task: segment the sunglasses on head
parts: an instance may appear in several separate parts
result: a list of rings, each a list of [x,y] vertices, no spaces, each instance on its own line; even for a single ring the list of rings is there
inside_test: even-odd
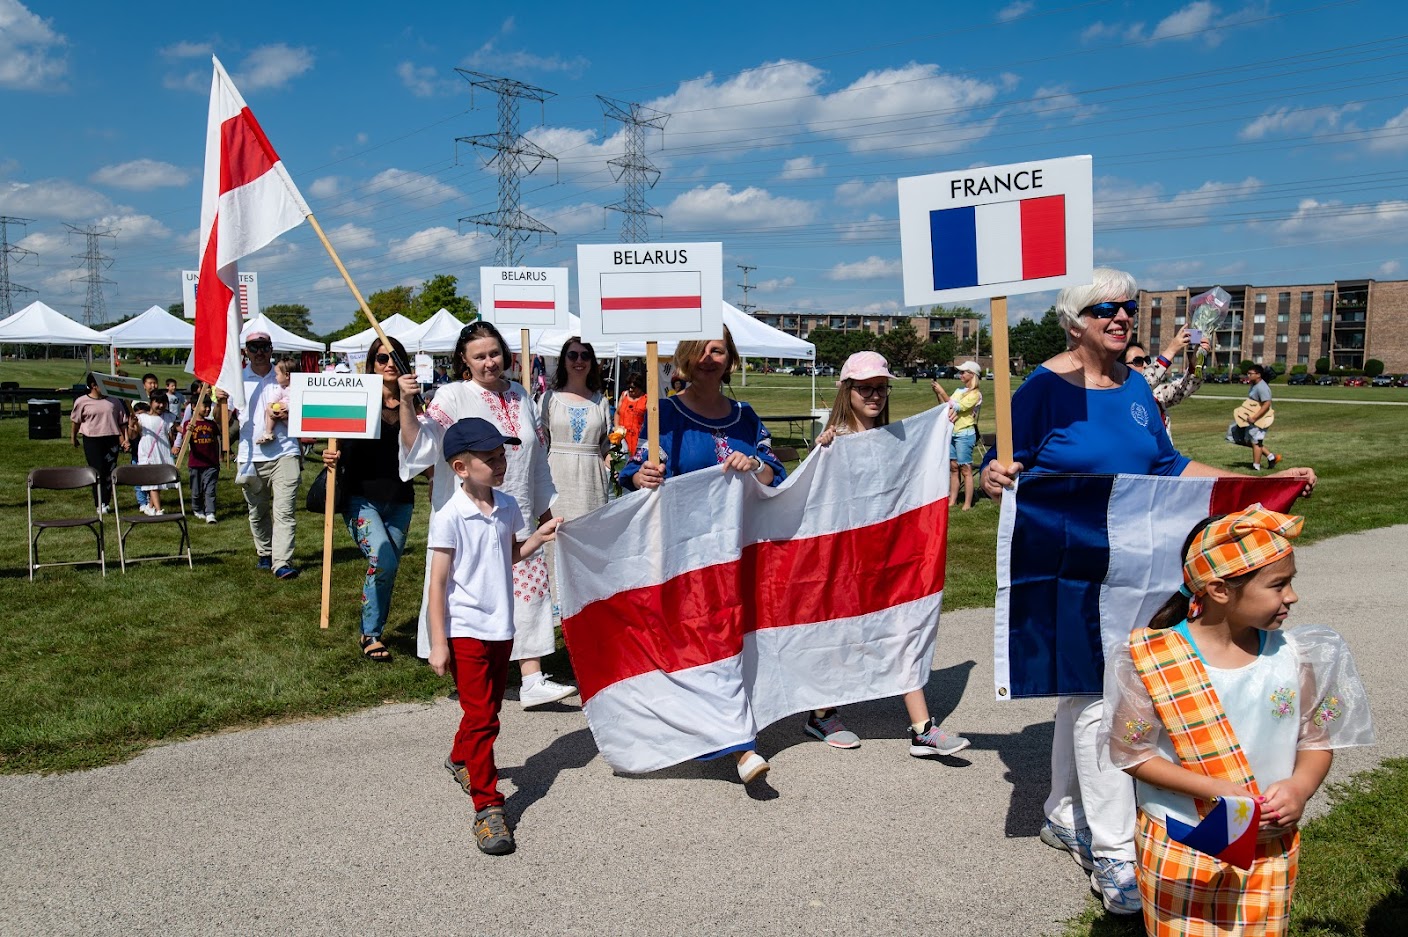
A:
[[[572,350],[565,353],[565,358],[569,361],[575,362],[578,361],[589,361],[593,360],[594,356],[593,352],[589,351],[580,351]]]
[[[1096,318],[1107,319],[1113,318],[1122,309],[1131,316],[1137,315],[1138,309],[1138,300],[1128,300],[1123,302],[1103,302],[1089,306],[1081,310],[1081,314],[1088,314]]]

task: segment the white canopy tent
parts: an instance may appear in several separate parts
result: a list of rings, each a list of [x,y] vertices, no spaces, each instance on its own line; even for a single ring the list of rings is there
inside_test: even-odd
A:
[[[102,332],[114,348],[165,348],[188,349],[193,347],[194,327],[183,319],[175,317],[159,306],[153,305],[143,313]]]
[[[377,336],[375,329],[369,328],[353,335],[333,342],[329,348],[335,353],[350,353],[365,352]],[[386,334],[399,340],[410,349],[406,336],[420,328],[421,324],[414,321],[401,314],[397,313],[380,322],[381,327]]]
[[[404,335],[395,335],[406,347],[409,352],[449,353],[454,351],[461,331],[466,324],[442,307],[433,317],[416,326],[413,331]]]
[[[326,348],[324,344],[308,339],[303,338],[287,330],[260,313],[246,321],[241,331],[241,347],[249,334],[256,331],[269,333],[275,352],[304,351],[325,352]]]
[[[63,315],[40,301],[35,301],[18,312],[0,322],[0,344],[89,345],[108,345],[110,340],[106,335],[81,324]]]

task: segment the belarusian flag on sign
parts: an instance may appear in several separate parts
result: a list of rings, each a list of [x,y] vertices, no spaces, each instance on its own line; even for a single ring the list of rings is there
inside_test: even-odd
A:
[[[200,232],[199,282],[196,289],[194,372],[198,378],[227,392],[235,409],[245,407],[239,345],[241,318],[238,297],[237,262],[303,222],[311,212],[285,167],[218,59],[213,58],[214,71],[208,121]]]

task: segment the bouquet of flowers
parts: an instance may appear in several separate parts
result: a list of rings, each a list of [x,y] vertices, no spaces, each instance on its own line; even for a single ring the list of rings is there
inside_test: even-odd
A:
[[[623,493],[618,479],[620,472],[624,467],[630,455],[626,450],[625,438],[626,434],[623,427],[617,426],[608,433],[608,455],[610,470],[610,484],[613,497],[618,497]]]

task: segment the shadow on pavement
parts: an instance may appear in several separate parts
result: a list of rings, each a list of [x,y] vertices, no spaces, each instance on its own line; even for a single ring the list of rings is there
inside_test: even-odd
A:
[[[597,756],[597,749],[589,729],[581,728],[556,738],[544,749],[530,756],[521,766],[499,768],[499,776],[512,780],[516,789],[505,801],[505,811],[512,821],[517,822],[531,806],[546,796],[559,775],[566,770],[581,769]]]

